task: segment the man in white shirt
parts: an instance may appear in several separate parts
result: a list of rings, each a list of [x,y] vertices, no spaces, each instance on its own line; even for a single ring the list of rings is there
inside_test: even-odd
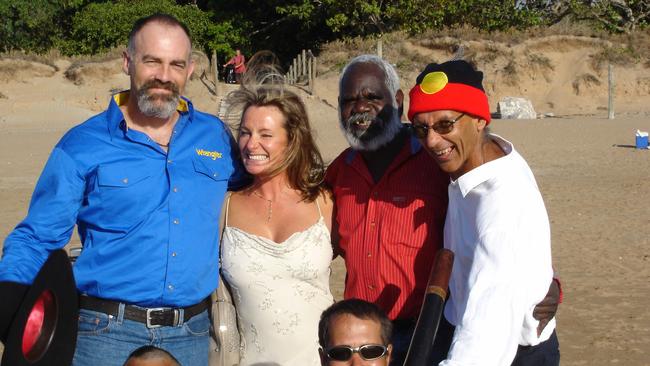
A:
[[[445,307],[445,317],[455,328],[447,356],[440,364],[445,366],[458,365],[559,365],[559,351],[554,318],[539,334],[532,310],[544,297],[553,277],[551,257],[550,228],[545,206],[531,170],[509,141],[488,132],[487,126],[491,121],[487,97],[482,86],[483,74],[464,61],[457,60],[439,64],[429,64],[417,79],[417,85],[411,90],[408,117],[413,123],[412,130],[433,158],[452,179],[448,189],[449,203],[444,232],[444,245],[456,253],[450,284],[451,296]]]

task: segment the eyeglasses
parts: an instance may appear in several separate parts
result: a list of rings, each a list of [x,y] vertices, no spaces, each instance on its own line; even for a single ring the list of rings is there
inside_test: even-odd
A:
[[[455,118],[451,120],[442,120],[435,123],[434,125],[430,126],[423,124],[411,124],[411,129],[414,135],[418,138],[423,139],[427,138],[430,129],[434,130],[437,134],[443,135],[448,133],[452,131],[454,124],[460,120],[466,113],[462,113]]]
[[[367,344],[356,347],[352,347],[344,345],[328,348],[326,354],[329,359],[337,361],[348,361],[352,357],[354,353],[358,353],[362,359],[368,361],[380,358],[386,355],[387,351],[387,346],[376,344]]]

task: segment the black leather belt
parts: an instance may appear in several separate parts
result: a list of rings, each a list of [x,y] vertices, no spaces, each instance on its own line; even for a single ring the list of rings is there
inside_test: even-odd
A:
[[[158,307],[160,308],[144,308],[133,305],[125,304],[124,311],[124,318],[145,324],[149,328],[156,328],[164,326],[178,326],[192,318],[194,316],[199,314],[208,309],[210,303],[208,297],[206,299],[194,305],[188,307],[180,308]],[[103,299],[84,295],[80,297],[80,308],[99,312],[114,316],[118,316],[121,302]],[[180,316],[182,308],[183,312],[182,322]]]

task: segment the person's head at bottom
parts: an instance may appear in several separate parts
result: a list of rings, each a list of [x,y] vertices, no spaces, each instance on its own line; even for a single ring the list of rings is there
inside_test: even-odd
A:
[[[181,366],[179,362],[172,354],[165,350],[157,347],[148,345],[149,346],[142,346],[131,353],[124,364],[124,366]]]
[[[392,324],[383,311],[373,304],[359,299],[350,299],[335,303],[323,312],[319,324],[319,352],[322,366],[349,365],[364,365],[368,366],[383,365],[389,365],[392,348],[391,342]]]

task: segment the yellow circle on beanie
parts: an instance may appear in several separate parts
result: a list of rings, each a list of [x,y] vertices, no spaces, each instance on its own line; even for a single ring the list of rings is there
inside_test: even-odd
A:
[[[426,94],[433,94],[443,89],[448,83],[448,77],[444,72],[436,71],[437,72],[432,72],[426,75],[423,79],[420,85],[421,90]]]

